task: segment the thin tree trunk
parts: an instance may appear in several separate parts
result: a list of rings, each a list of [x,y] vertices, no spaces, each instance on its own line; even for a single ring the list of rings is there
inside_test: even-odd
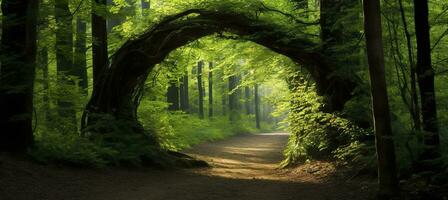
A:
[[[434,83],[434,70],[431,63],[430,29],[428,18],[428,0],[414,0],[414,12],[417,46],[417,63],[416,70],[420,92],[421,104],[423,123],[424,144],[425,146],[424,151],[421,157],[421,160],[432,159],[440,157],[439,149],[440,143],[437,120],[437,116],[436,101]]]
[[[230,76],[229,75],[228,86],[229,84],[228,91],[229,93],[228,100],[229,98],[228,103],[229,107],[230,119],[232,121],[236,120],[237,115],[238,111],[238,107],[237,103],[238,99],[238,91],[236,90],[237,84],[237,77],[234,75]]]
[[[394,142],[391,128],[387,89],[385,75],[385,68],[381,26],[380,4],[380,0],[371,0],[367,1],[364,1],[364,12],[366,40],[368,60],[371,85],[372,105],[374,120],[374,127],[376,138],[376,147],[378,162],[379,198],[388,198],[397,195],[399,191],[398,186],[398,182],[396,172],[396,164]]]
[[[204,104],[203,106],[204,100],[204,93],[202,79],[202,71],[204,63],[205,62],[202,61],[198,62],[197,74],[198,88],[199,93],[198,100],[199,112],[199,116],[202,120],[204,117]]]
[[[411,112],[415,130],[420,131],[421,127],[420,112],[419,102],[417,93],[416,80],[416,71],[413,57],[411,35],[408,28],[407,21],[406,17],[402,0],[398,0],[399,4],[401,16],[402,21],[404,29],[407,45],[409,64],[410,64],[410,68],[411,92],[410,90],[411,103],[410,108],[411,106]]]
[[[93,60],[93,83],[94,87],[96,86],[100,76],[102,72],[107,67],[108,63],[108,58],[107,35],[107,25],[105,16],[102,16],[98,13],[105,13],[106,7],[106,0],[94,0],[92,7],[93,7],[92,14],[92,36],[93,42],[92,46]]]
[[[180,101],[182,111],[186,112],[187,114],[189,111],[189,85],[188,76],[188,72],[186,72],[186,73],[182,78],[182,83],[180,89],[181,103]]]
[[[212,118],[213,116],[213,70],[213,64],[211,61],[209,64],[209,72],[208,81],[209,105],[209,118]]]
[[[48,62],[49,62],[48,48],[46,43],[44,42],[46,38],[45,38],[43,34],[46,29],[48,29],[48,25],[47,16],[45,15],[39,14],[39,20],[38,24],[42,24],[38,27],[38,42],[40,42],[41,49],[39,50],[37,60],[38,67],[40,67],[42,71],[42,85],[43,89],[42,98],[42,103],[43,119],[45,125],[46,123],[51,121],[50,103],[49,94],[49,72],[48,68],[49,66]],[[42,13],[42,8],[39,8],[39,13]],[[39,0],[39,4],[42,4],[43,0]]]
[[[75,71],[73,65],[73,30],[71,13],[69,9],[69,4],[68,0],[59,0],[55,2],[55,8],[56,30],[56,60],[58,80],[60,86],[65,87],[69,86],[74,85],[74,81],[72,80],[71,76],[75,75]],[[67,98],[64,94],[66,88],[63,88],[62,93],[58,97],[58,110],[59,116],[63,119],[69,119],[74,126],[62,131],[64,132],[68,132],[71,130],[77,130],[76,112],[74,107],[74,103],[71,99],[67,99]]]
[[[177,80],[174,80],[170,81],[170,84],[168,88],[167,95],[167,102],[169,103],[168,110],[171,111],[175,111],[179,110],[179,91],[178,82]]]
[[[1,3],[2,15],[2,32],[0,49],[2,57],[0,71],[0,126],[2,130],[0,133],[0,151],[19,152],[25,152],[33,143],[33,128],[32,124],[33,108],[33,87],[35,74],[36,60],[37,22],[39,1],[31,0],[3,0]]]
[[[77,18],[76,27],[77,27],[76,32],[75,52],[74,59],[74,73],[79,79],[79,85],[82,89],[84,94],[87,95],[88,93],[88,85],[87,66],[86,55],[87,51],[86,42],[86,36],[87,26],[85,22],[79,17]]]
[[[251,114],[251,106],[250,89],[247,85],[245,88],[245,106],[246,114],[249,115]]]
[[[255,84],[254,89],[254,96],[255,112],[256,128],[259,129],[261,128],[260,123],[260,104],[259,95],[258,91],[259,93],[259,88],[258,84]]]
[[[38,59],[38,64],[42,71],[42,82],[43,86],[42,103],[43,104],[42,108],[44,115],[44,123],[49,122],[51,118],[50,108],[49,93],[49,80],[48,59],[48,49],[47,47],[43,47],[39,52]]]

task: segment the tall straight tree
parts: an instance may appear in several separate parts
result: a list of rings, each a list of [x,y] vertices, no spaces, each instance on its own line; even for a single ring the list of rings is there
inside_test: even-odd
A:
[[[261,128],[260,123],[260,103],[259,92],[259,88],[258,84],[255,84],[254,87],[254,96],[255,116],[256,124],[256,128],[259,129]]]
[[[106,0],[94,0],[92,7],[92,38],[93,42],[92,46],[93,60],[93,85],[96,86],[97,82],[102,71],[107,67],[108,63],[108,57],[107,36],[107,32],[106,11],[107,13],[106,6]]]
[[[55,46],[56,52],[56,60],[58,80],[60,85],[64,86],[73,85],[74,83],[70,76],[74,76],[73,61],[73,54],[74,56],[73,47],[73,35],[72,16],[69,7],[69,0],[59,0],[55,2],[55,6],[56,32],[56,42]],[[64,90],[62,89],[63,94],[60,94],[58,102],[58,112],[61,117],[66,118],[71,120],[72,126],[70,129],[76,129],[76,112],[74,108],[74,103],[64,95]],[[70,130],[64,130],[65,132]]]
[[[87,65],[86,52],[87,54],[86,37],[87,25],[85,21],[80,17],[78,17],[76,21],[76,38],[75,45],[74,64],[73,69],[74,67],[74,75],[78,77],[80,82],[79,81],[79,86],[83,89],[83,93],[87,95],[88,89]]]
[[[187,70],[183,76],[182,75],[180,87],[179,89],[180,91],[180,107],[182,111],[187,112],[189,111],[189,79],[188,72]]]
[[[374,128],[376,139],[376,147],[378,162],[379,198],[382,199],[386,199],[397,195],[399,191],[398,186],[398,182],[396,172],[396,162],[393,136],[390,121],[390,115],[386,82],[385,73],[385,66],[382,39],[382,34],[380,8],[380,0],[363,0],[364,8],[364,25],[366,37],[366,42],[370,77],[371,87],[372,107],[374,119]]]
[[[38,41],[40,48],[37,54],[37,63],[38,67],[42,70],[42,85],[43,89],[42,100],[42,107],[43,113],[44,123],[49,122],[51,117],[50,109],[49,86],[49,54],[45,36],[44,35],[49,28],[48,23],[48,16],[47,12],[44,12],[48,9],[40,5],[39,11],[39,15],[38,20],[39,18],[38,35]],[[44,0],[40,0],[38,4],[43,5]]]
[[[250,92],[251,94],[249,86],[246,86],[245,89],[245,106],[246,114],[249,115],[251,114],[251,99]]]
[[[431,58],[430,29],[428,17],[429,13],[428,8],[428,0],[414,0],[414,14],[416,35],[417,47],[417,63],[416,68],[418,83],[420,91],[421,104],[425,147],[421,158],[423,160],[436,158],[440,156],[438,150],[440,143],[437,120],[437,116],[436,101],[434,83],[434,70],[432,67]]]
[[[167,102],[169,103],[168,110],[171,111],[175,111],[179,110],[179,93],[178,80],[171,80],[169,84],[168,90],[167,93]]]
[[[238,111],[238,102],[237,104],[238,99],[238,95],[236,90],[237,88],[237,84],[238,80],[237,76],[233,75],[230,75],[228,79],[228,93],[229,91],[228,100],[230,120],[232,121],[236,120],[236,118]]]
[[[209,62],[209,68],[208,83],[209,103],[209,118],[213,117],[213,63],[211,62]]]
[[[25,152],[27,148],[33,144],[33,131],[32,124],[33,102],[33,91],[36,62],[37,18],[39,1],[35,0],[3,0],[1,3],[2,15],[2,32],[0,48],[1,53],[0,82],[0,126],[2,130],[0,133],[0,151],[19,152]]]
[[[205,62],[202,61],[198,62],[197,71],[197,76],[198,92],[198,102],[199,112],[199,116],[202,120],[204,117],[204,104],[203,106],[204,100],[204,93],[202,79],[202,74],[204,63]]]

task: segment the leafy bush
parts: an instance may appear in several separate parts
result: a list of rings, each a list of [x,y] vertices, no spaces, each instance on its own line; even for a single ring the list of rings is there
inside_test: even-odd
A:
[[[337,158],[348,158],[349,156],[340,154],[344,148],[351,148],[357,146],[357,141],[362,138],[372,133],[370,131],[360,128],[350,121],[341,117],[337,114],[333,114],[322,112],[323,108],[323,98],[319,96],[314,92],[314,86],[304,85],[299,85],[291,95],[290,100],[290,112],[288,117],[289,129],[291,133],[287,146],[284,152],[285,158],[281,166],[286,166],[301,163],[309,159],[316,158],[321,158],[334,156]]]

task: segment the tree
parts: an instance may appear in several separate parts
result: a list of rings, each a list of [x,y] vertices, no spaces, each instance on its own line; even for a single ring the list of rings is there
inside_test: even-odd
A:
[[[213,116],[213,70],[213,63],[211,62],[209,62],[209,70],[208,83],[209,103],[209,118],[212,118]]]
[[[74,65],[74,75],[78,77],[80,82],[79,81],[79,86],[83,89],[83,93],[87,96],[88,90],[87,64],[86,53],[87,53],[86,38],[87,25],[84,20],[80,17],[78,17],[76,21],[76,39],[75,44]]]
[[[259,129],[261,128],[260,123],[260,105],[259,92],[259,88],[258,84],[255,84],[254,89],[254,96],[255,112],[256,128]]]
[[[33,144],[33,129],[32,125],[33,103],[33,91],[36,62],[37,18],[39,1],[31,0],[4,0],[1,2],[2,14],[2,32],[0,48],[1,53],[0,84],[0,125],[2,128],[0,135],[0,151],[23,152]]]
[[[204,62],[203,61],[199,61],[197,67],[197,80],[199,96],[198,97],[199,115],[199,116],[202,120],[204,117],[204,104],[203,106],[204,100],[204,93],[202,79],[202,72],[204,64]]]
[[[245,106],[246,114],[249,115],[251,114],[251,99],[250,92],[251,94],[249,86],[246,86],[245,89]]]
[[[378,162],[379,197],[380,199],[392,197],[397,195],[399,191],[398,186],[398,181],[396,175],[396,165],[394,143],[390,121],[390,115],[387,90],[385,75],[385,68],[384,55],[382,41],[381,16],[380,13],[380,0],[369,0],[364,2],[364,25],[366,37],[366,41],[368,61],[370,76],[371,87],[372,107],[374,119],[374,127],[376,139],[376,147]]]
[[[178,80],[170,80],[170,81],[167,93],[167,102],[169,103],[168,108],[168,110],[172,111],[176,111],[179,110],[179,93]]]
[[[49,54],[45,36],[45,32],[49,27],[48,25],[47,14],[43,11],[47,8],[41,8],[44,6],[40,6],[39,10],[39,15],[38,38],[38,46],[40,46],[37,57],[37,63],[38,67],[42,70],[42,83],[44,92],[42,96],[42,102],[43,106],[42,107],[44,114],[44,123],[49,122],[51,117],[50,107],[49,86]],[[41,0],[39,2],[40,5],[45,1]]]
[[[436,101],[434,83],[434,70],[431,63],[430,28],[428,18],[428,0],[414,0],[414,14],[416,35],[417,47],[417,60],[416,71],[420,92],[424,137],[424,143],[425,147],[421,159],[423,160],[436,158],[440,156],[438,150],[440,142],[438,131],[437,116]]]
[[[238,94],[236,90],[237,90],[238,81],[238,77],[234,75],[230,75],[228,79],[228,93],[229,91],[228,100],[229,98],[228,102],[230,115],[230,120],[232,121],[236,120],[236,118],[238,114]]]
[[[94,90],[96,86],[102,71],[107,67],[108,63],[108,58],[107,35],[107,25],[105,17],[106,11],[106,0],[94,0],[92,7],[92,38],[93,42],[92,46],[93,60],[93,80]]]
[[[185,112],[189,112],[189,80],[188,72],[185,72],[181,79],[180,90],[180,106],[181,110]]]

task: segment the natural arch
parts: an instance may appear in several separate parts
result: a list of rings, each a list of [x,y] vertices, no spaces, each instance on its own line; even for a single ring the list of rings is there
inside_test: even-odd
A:
[[[82,123],[84,127],[94,124],[96,114],[107,114],[112,116],[116,119],[124,120],[133,123],[133,128],[138,132],[142,131],[137,120],[136,112],[143,85],[148,74],[156,64],[162,62],[169,53],[175,49],[202,37],[217,33],[229,32],[237,35],[239,39],[249,40],[264,46],[275,52],[287,56],[308,70],[316,82],[318,93],[327,97],[330,110],[342,110],[343,106],[352,96],[352,92],[357,85],[353,80],[335,75],[335,67],[326,62],[324,56],[319,53],[319,44],[312,41],[305,36],[301,37],[294,37],[274,23],[256,20],[243,14],[193,9],[168,17],[138,37],[127,42],[112,56],[111,64],[103,73],[94,88],[92,96],[87,106]]]

